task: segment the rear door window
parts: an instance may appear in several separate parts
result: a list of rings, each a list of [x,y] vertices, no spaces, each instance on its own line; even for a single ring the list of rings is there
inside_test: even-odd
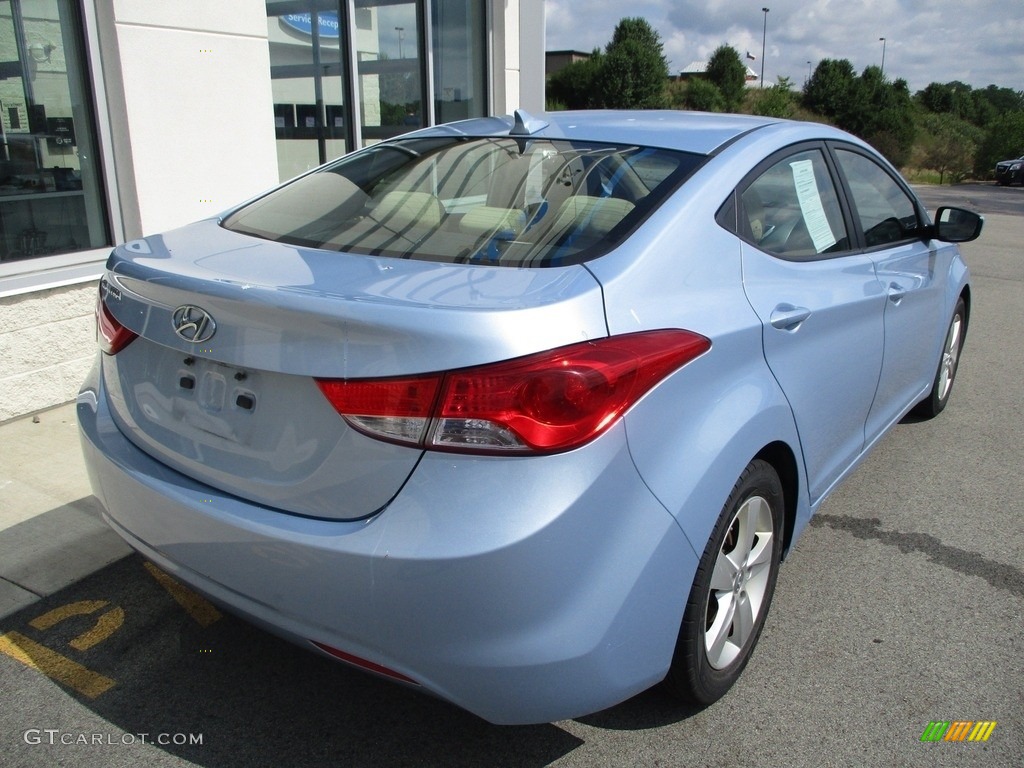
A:
[[[789,155],[771,165],[754,179],[739,196],[740,208],[737,223],[740,235],[759,248],[776,256],[792,260],[810,260],[848,249],[850,243],[835,187],[823,154],[816,148]]]

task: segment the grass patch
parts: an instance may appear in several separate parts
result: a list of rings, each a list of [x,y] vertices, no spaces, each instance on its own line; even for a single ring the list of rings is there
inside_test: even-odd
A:
[[[907,181],[913,184],[933,184],[938,185],[940,182],[940,173],[929,169],[913,168],[900,169]],[[942,182],[949,183],[948,173]]]

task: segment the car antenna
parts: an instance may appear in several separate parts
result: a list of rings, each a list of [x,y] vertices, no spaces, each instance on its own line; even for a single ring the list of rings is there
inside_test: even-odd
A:
[[[533,116],[524,110],[520,109],[516,109],[514,113],[515,124],[510,131],[510,136],[527,136],[532,135],[542,130],[547,127],[549,123]]]
[[[547,127],[550,124],[533,116],[524,110],[518,108],[514,113],[514,124],[509,133],[511,137],[526,137],[531,136]],[[531,142],[523,138],[517,138],[516,142],[521,156],[525,153]]]

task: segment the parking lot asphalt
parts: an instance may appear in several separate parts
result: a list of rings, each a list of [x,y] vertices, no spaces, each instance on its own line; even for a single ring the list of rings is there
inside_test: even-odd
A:
[[[988,214],[985,234],[963,248],[974,280],[974,307],[960,374],[949,408],[936,421],[900,423],[821,509],[784,565],[761,643],[736,688],[712,708],[684,711],[656,689],[604,712],[576,720],[522,728],[495,728],[446,704],[307,654],[219,611],[132,553],[103,522],[80,455],[73,403],[0,425],[0,728],[0,764],[32,766],[200,765],[641,766],[1024,765],[1024,525],[1024,498],[1015,485],[1024,467],[1020,443],[1024,430],[1024,356],[1018,351],[1024,308],[1024,190],[974,187],[918,189],[929,208],[957,203]],[[921,741],[931,722],[995,722],[986,742]]]

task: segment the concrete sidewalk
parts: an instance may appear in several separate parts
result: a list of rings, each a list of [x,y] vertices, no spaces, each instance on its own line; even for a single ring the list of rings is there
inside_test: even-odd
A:
[[[0,619],[56,592],[130,553],[130,549],[100,518],[100,506],[92,494],[80,448],[74,402],[38,414],[0,424]]]

